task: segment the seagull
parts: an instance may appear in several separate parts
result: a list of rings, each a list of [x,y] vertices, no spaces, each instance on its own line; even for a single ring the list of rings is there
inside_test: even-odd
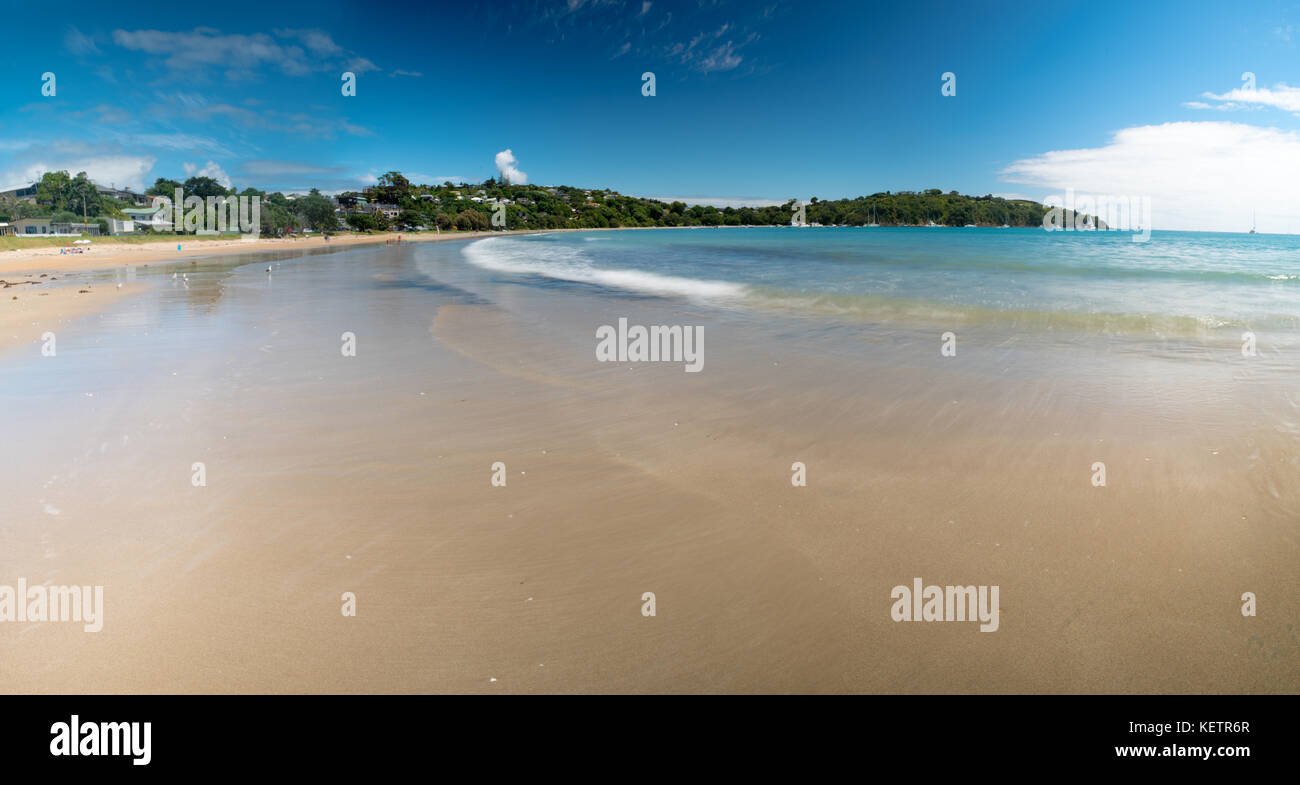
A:
[[[272,268],[268,266],[266,269],[267,274],[272,272]]]

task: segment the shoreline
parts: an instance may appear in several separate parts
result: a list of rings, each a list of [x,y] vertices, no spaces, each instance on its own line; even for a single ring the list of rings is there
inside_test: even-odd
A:
[[[120,268],[141,267],[209,257],[228,256],[283,250],[307,250],[379,244],[398,237],[405,243],[441,242],[507,236],[519,236],[557,233],[656,230],[708,229],[714,227],[653,227],[562,228],[430,233],[387,232],[368,235],[335,236],[328,244],[320,234],[304,238],[271,238],[180,241],[182,251],[173,250],[171,241],[142,244],[114,243],[87,247],[87,253],[67,255],[59,254],[60,246],[43,246],[0,252],[0,276],[33,276],[40,273],[94,272]]]
[[[502,232],[454,232],[418,235],[391,233],[333,238],[328,244],[319,236],[302,239],[268,238],[197,241],[175,252],[169,241],[146,244],[111,244],[93,247],[85,254],[61,255],[57,246],[34,247],[0,254],[0,354],[7,353],[23,343],[38,340],[45,331],[81,318],[102,314],[109,307],[146,288],[141,282],[115,288],[78,279],[86,274],[173,264],[188,260],[197,265],[199,259],[288,250],[308,252],[317,249],[346,248],[383,243],[400,235],[404,244],[475,239],[490,236],[536,234],[558,231],[588,231],[560,229],[556,230],[513,230]]]
[[[181,251],[174,250],[171,241],[142,244],[107,244],[96,247],[92,244],[85,254],[61,255],[58,246],[41,246],[10,251],[0,255],[0,276],[33,275],[40,273],[90,272],[125,267],[139,267],[216,256],[230,256],[269,251],[345,247],[381,243],[400,236],[403,242],[437,242],[491,236],[533,234],[555,231],[589,231],[585,230],[559,229],[555,230],[511,230],[500,232],[451,232],[439,234],[412,234],[393,232],[369,235],[335,237],[328,243],[319,235],[306,238],[271,238],[180,241]]]

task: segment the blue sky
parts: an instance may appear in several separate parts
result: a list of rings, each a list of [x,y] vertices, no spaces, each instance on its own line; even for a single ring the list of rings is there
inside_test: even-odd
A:
[[[1262,229],[1300,232],[1300,206],[1290,205],[1300,167],[1300,29],[1300,3],[1070,3],[671,2],[667,0],[374,4],[314,2],[214,4],[60,3],[57,15],[29,3],[5,3],[11,64],[0,121],[0,179],[8,186],[46,169],[87,170],[96,180],[141,188],[159,177],[205,172],[242,186],[287,190],[358,188],[383,171],[397,168],[416,181],[482,179],[497,173],[496,154],[509,149],[528,182],[603,187],[640,195],[735,201],[844,196],[929,187],[1040,198],[1066,190],[1151,196],[1157,228],[1239,229],[1257,209]],[[357,73],[357,96],[341,95],[342,72]],[[956,74],[956,96],[941,96],[942,73]],[[56,96],[41,95],[43,72],[55,73]],[[656,75],[656,96],[640,94],[645,71]],[[1256,90],[1243,91],[1243,72],[1255,73]]]

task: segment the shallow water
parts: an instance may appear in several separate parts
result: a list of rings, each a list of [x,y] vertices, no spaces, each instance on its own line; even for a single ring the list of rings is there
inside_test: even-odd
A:
[[[1224,328],[1295,330],[1300,324],[1300,237],[1155,231],[1148,242],[1134,243],[1131,234],[1112,232],[1048,232],[1036,229],[830,228],[745,228],[561,234],[483,239],[465,251],[468,260],[486,269],[556,281],[584,282],[631,291],[684,296],[721,305],[783,307],[883,320],[912,319],[1002,324],[1030,329],[1053,328],[1180,335]]]

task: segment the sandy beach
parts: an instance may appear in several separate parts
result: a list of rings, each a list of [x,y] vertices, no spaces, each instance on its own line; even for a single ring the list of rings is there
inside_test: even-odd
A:
[[[3,330],[21,341],[47,323],[60,323],[57,359],[12,348],[3,356],[9,424],[0,483],[10,514],[0,529],[0,573],[38,583],[104,586],[106,609],[101,633],[66,624],[15,624],[0,641],[0,692],[909,692],[1294,692],[1300,644],[1294,517],[1300,506],[1290,442],[1255,412],[1286,392],[1223,366],[1187,375],[1106,348],[971,343],[958,363],[942,364],[928,333],[913,340],[867,325],[827,334],[777,319],[705,309],[683,299],[614,297],[577,286],[539,292],[465,266],[457,242],[433,248],[379,244],[325,253],[290,247],[192,264],[158,258],[119,291],[112,271],[84,275],[92,294],[22,285],[18,302],[48,300],[49,311],[13,311]],[[710,343],[707,373],[685,374],[680,366],[592,362],[593,329],[626,316],[640,323],[702,323]],[[928,582],[1001,585],[1000,629],[988,635],[969,624],[908,624],[890,620],[890,589],[919,577]],[[1247,590],[1268,601],[1269,614],[1243,619],[1236,599]],[[1111,467],[1106,488],[1089,483],[1095,460]],[[807,464],[808,486],[791,485],[793,462]],[[356,616],[339,612],[345,592],[356,596]],[[340,354],[346,332],[356,336],[356,356]],[[656,594],[656,615],[642,615],[644,593]],[[505,464],[506,485],[492,484],[496,463]]]
[[[92,243],[80,254],[61,254],[59,246],[43,246],[17,249],[0,253],[0,275],[31,272],[63,272],[100,270],[117,267],[134,267],[160,264],[218,255],[222,256],[283,250],[304,250],[387,243],[399,239],[403,242],[434,242],[469,238],[491,234],[487,232],[399,233],[388,232],[371,234],[347,234],[334,236],[327,242],[322,234],[283,238],[197,239],[193,237],[145,243]],[[530,232],[498,232],[495,234],[517,234]],[[70,239],[68,247],[74,247]]]

